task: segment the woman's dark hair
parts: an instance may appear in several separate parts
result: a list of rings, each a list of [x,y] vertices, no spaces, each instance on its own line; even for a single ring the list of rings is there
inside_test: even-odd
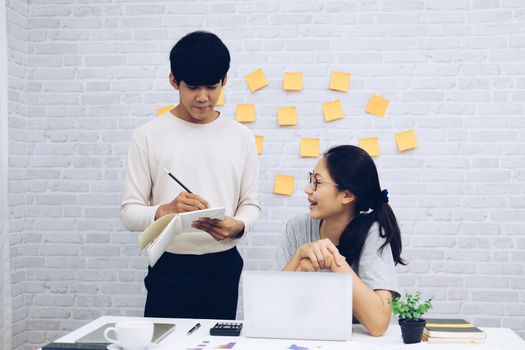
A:
[[[400,230],[395,216],[388,202],[387,191],[381,189],[376,167],[372,159],[367,152],[358,147],[350,145],[344,145],[332,148],[326,152],[324,156],[329,174],[341,191],[347,190],[357,197],[355,208],[355,217],[347,226],[340,237],[339,249],[346,258],[349,264],[358,267],[362,249],[370,228],[376,220],[379,225],[379,235],[385,239],[385,243],[380,247],[380,252],[389,242],[395,264],[407,265],[401,257],[402,246]]]
[[[179,40],[172,49],[170,53],[170,58],[171,72],[178,84],[182,81],[191,86],[197,86],[214,85],[224,80],[229,69],[230,63],[230,55],[227,48],[217,35],[209,32],[201,31],[197,31],[188,34]]]

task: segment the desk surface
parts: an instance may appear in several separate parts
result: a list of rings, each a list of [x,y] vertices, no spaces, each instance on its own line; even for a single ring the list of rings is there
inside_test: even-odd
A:
[[[193,350],[231,349],[236,350],[256,350],[260,349],[269,350],[275,349],[294,350],[357,349],[369,350],[390,349],[421,349],[472,350],[491,349],[512,350],[525,349],[525,342],[509,328],[491,328],[481,327],[487,334],[487,338],[484,344],[430,344],[423,342],[418,344],[406,345],[402,342],[399,325],[391,325],[383,337],[370,337],[361,325],[354,325],[351,341],[346,342],[316,341],[285,339],[272,339],[252,338],[238,337],[209,336],[209,329],[217,322],[213,320],[175,319],[108,316],[103,316],[57,340],[61,342],[72,342],[107,323],[129,320],[149,320],[153,322],[170,323],[176,324],[175,331],[162,340],[156,350],[174,349]],[[187,337],[186,332],[198,322],[202,323],[202,327]],[[235,343],[233,347],[228,347],[228,343]]]

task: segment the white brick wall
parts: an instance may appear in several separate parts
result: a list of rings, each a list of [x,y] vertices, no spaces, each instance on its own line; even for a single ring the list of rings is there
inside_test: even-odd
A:
[[[9,82],[7,63],[8,58],[7,51],[7,11],[6,1],[0,0],[0,43],[0,84],[0,302],[0,350],[11,349],[12,319],[11,280],[10,248],[9,219],[9,208],[7,195],[8,191],[8,181],[9,155],[8,148],[9,122],[8,115],[9,87]]]
[[[145,296],[143,285],[146,261],[138,251],[135,233],[124,232],[118,217],[127,145],[131,131],[151,118],[156,108],[178,100],[168,81],[170,48],[183,34],[200,28],[216,32],[232,50],[232,65],[222,114],[232,117],[236,103],[256,103],[258,120],[249,126],[255,133],[266,136],[260,174],[262,214],[256,229],[240,246],[248,269],[269,269],[284,220],[294,213],[304,212],[304,175],[316,161],[297,157],[299,137],[320,137],[322,148],[344,143],[357,144],[358,138],[379,135],[382,154],[376,161],[383,185],[391,194],[391,201],[402,227],[407,267],[399,269],[402,288],[435,296],[434,316],[463,316],[480,325],[510,327],[525,337],[525,200],[525,4],[521,0],[329,1],[110,1],[37,0],[28,4],[20,0],[8,0],[10,75],[10,171],[9,196],[14,305],[15,346],[33,348],[103,314],[141,315]],[[419,149],[403,154],[397,153],[392,134],[413,127],[419,138]],[[272,195],[273,179],[277,172],[297,176],[296,193],[291,198]],[[352,72],[351,92],[346,94],[327,91],[329,75],[334,69]],[[376,92],[392,100],[384,120],[363,113],[370,95]],[[346,114],[345,119],[327,124],[322,121],[320,104],[340,97]],[[296,104],[300,119],[298,127],[277,128],[276,107]],[[304,92],[287,94],[280,89],[284,71],[304,71]],[[255,93],[249,92],[242,76],[257,68],[263,68],[271,85]]]
[[[9,219],[8,223],[10,246],[11,285],[12,301],[11,305],[12,317],[11,332],[12,337],[11,346],[15,348],[27,342],[29,333],[25,332],[28,315],[28,308],[30,304],[26,294],[27,289],[25,284],[27,272],[26,263],[33,259],[26,256],[24,244],[24,234],[26,230],[24,216],[26,212],[25,192],[30,184],[24,181],[29,160],[28,146],[26,142],[27,112],[28,107],[26,97],[29,83],[26,79],[27,69],[27,57],[26,32],[28,21],[27,15],[28,7],[26,2],[7,0],[6,5],[8,44],[8,87],[9,91],[8,116],[9,129],[8,134],[9,165],[8,174],[8,193]],[[42,263],[45,257],[40,257]],[[2,319],[1,323],[9,321]]]

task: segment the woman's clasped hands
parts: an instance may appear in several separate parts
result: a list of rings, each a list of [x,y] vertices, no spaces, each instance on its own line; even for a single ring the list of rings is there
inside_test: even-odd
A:
[[[345,257],[341,255],[336,247],[331,240],[326,238],[303,244],[297,249],[296,253],[300,259],[300,262],[295,271],[306,272],[311,272],[318,271],[322,269],[328,269],[332,271],[346,263],[345,261]]]

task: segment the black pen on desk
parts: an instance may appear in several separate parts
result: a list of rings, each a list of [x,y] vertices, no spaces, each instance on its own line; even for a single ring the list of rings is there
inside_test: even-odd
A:
[[[187,333],[187,335],[190,335],[191,334],[199,328],[200,328],[201,324],[199,323],[198,322],[195,326],[190,329]]]
[[[183,188],[184,188],[185,191],[189,193],[193,193],[181,182],[172,174],[166,169],[163,170],[174,180]]]

